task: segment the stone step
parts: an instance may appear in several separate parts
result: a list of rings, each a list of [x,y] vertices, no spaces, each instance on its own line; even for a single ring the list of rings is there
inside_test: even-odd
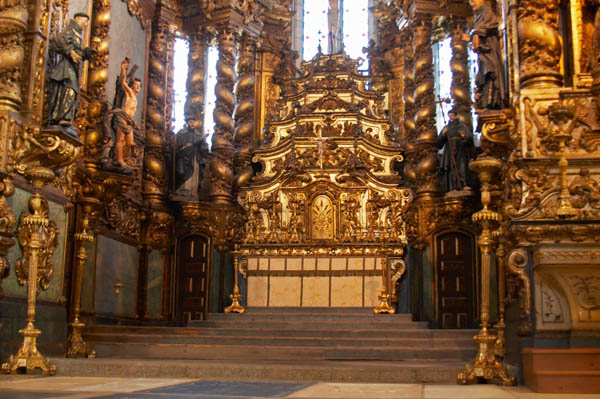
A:
[[[188,327],[195,328],[255,328],[259,326],[263,328],[280,329],[288,328],[327,329],[352,329],[358,327],[369,329],[427,329],[427,322],[414,322],[387,320],[365,320],[361,321],[344,319],[327,321],[310,319],[311,320],[292,320],[282,321],[275,319],[266,321],[261,319],[256,320],[247,318],[239,318],[237,319],[209,320],[195,320],[188,322]]]
[[[277,346],[227,345],[205,345],[185,343],[172,343],[166,344],[131,342],[90,342],[89,342],[96,351],[99,357],[154,359],[184,359],[207,360],[266,360],[270,361],[315,360],[378,360],[401,361],[409,359],[466,360],[472,359],[476,352],[475,348],[439,348],[402,346],[404,347],[392,346],[372,347],[361,349],[350,347]]]
[[[448,361],[407,360],[399,362],[319,361],[305,362],[298,360],[288,362],[246,361],[238,359],[230,362],[224,361],[175,360],[163,359],[159,360],[145,359],[109,359],[105,358],[87,359],[68,359],[63,357],[51,358],[51,363],[57,366],[57,376],[102,377],[155,378],[184,378],[210,380],[265,381],[308,381],[370,383],[420,383],[455,384],[457,375],[464,367],[464,362]]]
[[[279,314],[283,313],[294,314],[302,314],[306,313],[317,314],[322,314],[326,315],[331,314],[358,315],[373,315],[373,307],[247,307],[245,314]]]
[[[317,313],[306,312],[306,313],[297,312],[295,313],[247,313],[241,314],[213,313],[209,313],[207,319],[214,321],[250,321],[254,322],[283,321],[333,321],[356,322],[387,323],[393,322],[398,323],[414,323],[409,315],[404,314],[392,315],[385,314],[381,315],[367,314],[339,314]]]
[[[258,327],[238,328],[234,327],[226,328],[158,327],[120,326],[97,325],[87,328],[88,334],[164,334],[176,336],[192,336],[201,335],[238,337],[243,336],[268,336],[291,337],[358,338],[364,337],[371,338],[386,338],[391,336],[398,338],[447,338],[466,339],[472,342],[472,338],[479,330],[419,329],[398,329],[393,331],[377,328],[363,328],[362,324],[358,329],[332,328],[300,328],[303,326],[295,326],[295,328],[266,328]]]
[[[408,338],[397,336],[375,338],[371,337],[354,337],[350,338],[344,337],[290,337],[268,336],[233,336],[187,335],[130,334],[112,333],[93,334],[85,333],[85,339],[90,343],[95,342],[134,343],[175,344],[222,345],[245,346],[245,345],[271,347],[277,346],[312,347],[324,347],[331,348],[340,346],[347,347],[374,347],[378,346],[423,348],[440,349],[471,349],[475,346],[473,340],[468,338],[459,339],[455,338]]]

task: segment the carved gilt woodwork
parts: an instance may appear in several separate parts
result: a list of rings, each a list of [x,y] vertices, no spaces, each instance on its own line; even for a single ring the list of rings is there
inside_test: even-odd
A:
[[[302,77],[293,80],[296,90],[284,94],[277,104],[280,113],[265,125],[265,141],[254,152],[253,161],[261,165],[261,171],[239,191],[238,201],[246,211],[248,219],[242,239],[244,253],[268,253],[270,245],[277,244],[278,249],[272,248],[279,253],[329,253],[333,243],[347,243],[349,248],[335,250],[366,254],[373,243],[385,240],[401,249],[406,240],[406,229],[403,212],[412,199],[412,191],[397,187],[401,180],[394,170],[395,163],[402,161],[401,149],[390,134],[391,125],[381,112],[379,95],[364,86],[368,78],[357,73],[356,62],[340,54],[328,56],[320,55],[312,62],[302,63]]]

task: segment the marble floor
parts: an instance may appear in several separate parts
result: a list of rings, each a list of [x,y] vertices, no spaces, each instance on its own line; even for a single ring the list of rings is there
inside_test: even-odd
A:
[[[153,399],[264,399],[269,398],[342,399],[462,399],[466,398],[481,399],[596,399],[600,399],[600,393],[591,395],[573,394],[536,394],[524,387],[503,387],[492,385],[459,386],[454,385],[406,384],[367,384],[333,383],[277,382],[206,381],[183,379],[78,377],[49,377],[25,375],[0,375],[0,399]]]

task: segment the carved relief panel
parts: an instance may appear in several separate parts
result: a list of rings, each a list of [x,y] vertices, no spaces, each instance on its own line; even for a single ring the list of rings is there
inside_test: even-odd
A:
[[[333,240],[335,237],[335,207],[332,200],[326,195],[319,195],[314,198],[311,207],[311,235],[313,240]]]

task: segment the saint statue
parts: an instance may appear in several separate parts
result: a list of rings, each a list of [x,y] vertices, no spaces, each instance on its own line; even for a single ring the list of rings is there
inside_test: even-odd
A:
[[[197,191],[201,184],[204,177],[204,168],[209,151],[205,136],[202,132],[199,127],[186,126],[175,135],[176,144],[175,157],[175,190],[186,191],[185,194],[194,196],[197,195]],[[193,176],[195,181],[190,181]]]
[[[82,48],[84,29],[89,20],[89,16],[84,13],[76,13],[66,28],[50,40],[50,52],[58,56],[58,61],[49,76],[48,91],[48,125],[53,126],[60,126],[62,130],[78,138],[77,133],[72,126],[77,115],[79,104],[79,69],[81,61],[91,59],[93,52],[91,48]]]
[[[505,107],[507,102],[506,83],[498,28],[499,24],[497,16],[490,5],[487,0],[469,0],[474,12],[473,30],[471,36],[473,50],[477,53],[478,70],[475,79],[477,91],[476,98],[476,109],[501,109]]]
[[[137,107],[137,95],[141,88],[141,81],[133,77],[133,73],[127,73],[130,61],[127,56],[121,65],[121,72],[117,82],[117,88],[113,105],[113,109],[108,114],[104,121],[104,144],[101,156],[101,160],[103,169],[115,172],[130,174],[134,173],[130,167],[135,163],[130,160],[135,157],[136,151],[134,137],[134,133],[137,127],[134,119]],[[133,72],[138,68],[134,67]]]
[[[473,135],[470,128],[458,119],[457,110],[453,109],[448,112],[450,120],[442,130],[436,141],[437,148],[442,149],[442,155],[440,167],[440,174],[442,178],[442,188],[444,192],[468,190],[473,186],[473,177],[468,166],[474,151]]]

